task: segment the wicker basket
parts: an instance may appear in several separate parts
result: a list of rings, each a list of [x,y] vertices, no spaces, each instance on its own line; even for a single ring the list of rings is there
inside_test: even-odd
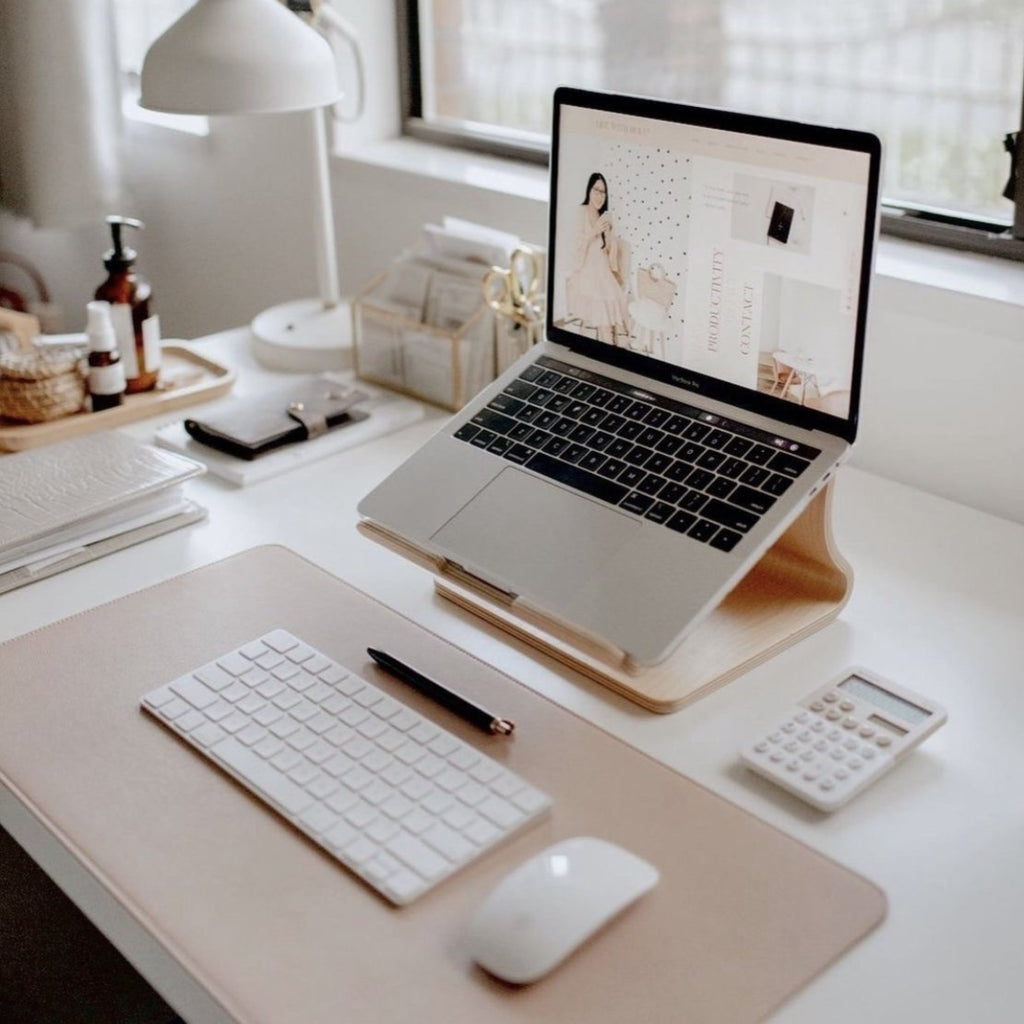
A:
[[[54,420],[78,412],[84,407],[87,390],[86,366],[81,348],[61,348],[53,351],[37,350],[0,351],[0,417],[19,422],[36,423]]]

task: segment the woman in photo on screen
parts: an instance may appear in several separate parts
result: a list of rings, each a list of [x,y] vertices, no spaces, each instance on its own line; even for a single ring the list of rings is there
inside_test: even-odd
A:
[[[614,230],[609,209],[607,182],[601,173],[595,172],[589,176],[584,199],[578,211],[575,257],[573,267],[566,279],[566,300],[570,317],[579,318],[584,328],[595,329],[597,340],[628,345],[628,309],[623,279],[623,247]]]

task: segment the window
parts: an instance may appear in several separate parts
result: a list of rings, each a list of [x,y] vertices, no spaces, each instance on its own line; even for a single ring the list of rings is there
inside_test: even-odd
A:
[[[886,150],[883,230],[1024,259],[1024,222],[1024,182],[1018,187],[1015,229],[1009,149],[1021,127],[1024,86],[1024,7],[1016,0],[743,0],[435,0],[404,0],[405,37],[410,75],[406,92],[409,130],[536,157],[546,152],[552,90],[564,83],[868,129],[882,136]]]

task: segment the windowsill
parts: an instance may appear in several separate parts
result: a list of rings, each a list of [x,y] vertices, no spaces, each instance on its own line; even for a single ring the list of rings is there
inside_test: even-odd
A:
[[[362,167],[376,174],[383,170],[435,180],[454,186],[465,186],[512,197],[546,203],[548,199],[548,170],[543,166],[461,150],[404,137],[351,146],[340,157],[355,168]],[[944,292],[1024,308],[1024,263],[949,249],[882,235],[877,249],[876,274],[899,288],[903,285],[918,285]]]

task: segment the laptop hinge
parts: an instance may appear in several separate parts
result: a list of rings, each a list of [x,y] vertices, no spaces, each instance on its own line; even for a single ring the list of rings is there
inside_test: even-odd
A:
[[[455,580],[482,593],[495,602],[510,607],[517,599],[517,594],[499,587],[483,579],[459,564],[447,559],[441,559],[440,571]]]

